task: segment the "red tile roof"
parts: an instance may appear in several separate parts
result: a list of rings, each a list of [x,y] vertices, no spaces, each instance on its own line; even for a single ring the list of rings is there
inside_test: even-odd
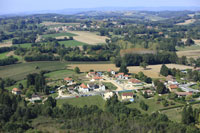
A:
[[[123,93],[122,96],[133,96],[133,93],[131,92],[126,92],[128,93]]]
[[[83,82],[80,86],[85,89],[88,88]]]
[[[125,77],[128,77],[128,75],[125,75]]]
[[[169,87],[172,89],[177,89],[179,87],[176,85],[170,85]]]
[[[92,79],[98,80],[102,79],[102,77],[95,77]]]
[[[71,81],[73,79],[71,78],[67,77],[63,79],[66,81]]]
[[[124,73],[118,73],[118,75],[124,75]]]
[[[176,92],[177,95],[183,96],[192,95],[194,93],[190,92]]]
[[[13,88],[12,91],[18,92],[21,91],[21,90],[17,88]]]
[[[141,83],[141,81],[137,79],[130,79],[129,81],[133,83]]]

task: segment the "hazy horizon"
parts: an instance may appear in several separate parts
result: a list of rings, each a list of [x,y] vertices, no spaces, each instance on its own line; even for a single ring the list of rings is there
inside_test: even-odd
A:
[[[9,14],[13,13],[30,12],[40,11],[51,10],[55,10],[72,9],[83,8],[87,8],[114,7],[200,7],[200,1],[198,0],[139,0],[141,1],[135,0],[117,0],[119,1],[111,0],[108,1],[104,0],[84,0],[86,1],[79,0],[75,0],[71,1],[67,0],[58,0],[54,1],[46,0],[1,0],[0,3],[0,14]]]

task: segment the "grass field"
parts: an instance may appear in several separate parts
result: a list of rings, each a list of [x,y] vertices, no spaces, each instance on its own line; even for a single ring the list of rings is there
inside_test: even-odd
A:
[[[82,97],[70,99],[61,99],[57,100],[57,103],[60,108],[62,105],[62,104],[67,103],[73,105],[73,106],[82,107],[85,105],[89,106],[93,105],[97,105],[100,109],[104,109],[105,102],[101,96],[91,96],[87,97]]]
[[[80,68],[81,72],[86,72],[92,69],[96,71],[108,71],[108,69],[113,69],[111,70],[117,71],[120,69],[114,66],[116,65],[112,64],[72,64],[68,66],[70,67],[68,68],[74,69],[77,65]],[[163,78],[163,77],[159,75],[160,69],[162,65],[149,65],[147,70],[145,70],[142,68],[138,66],[136,66],[128,67],[130,73],[137,73],[141,71],[146,75],[153,78]],[[173,64],[167,64],[167,67],[171,68],[184,69],[192,69],[193,67],[183,65]]]
[[[0,55],[0,59],[4,59],[8,57],[7,56],[8,52],[4,52],[6,53],[1,53]]]
[[[77,35],[79,36],[74,36],[74,39],[78,41],[93,45],[99,44],[103,44],[107,42],[104,41],[108,38],[104,36],[102,36],[96,35],[96,33],[84,31],[69,31],[69,32]]]
[[[41,36],[45,38],[50,37],[54,37],[52,38],[59,37],[67,36],[70,37],[77,36],[77,35],[73,33],[63,32],[62,33],[48,34],[43,35]]]
[[[88,45],[85,43],[74,40],[70,40],[68,41],[59,41],[60,44],[64,44],[66,48],[67,47],[79,46]]]
[[[18,46],[24,48],[30,48],[32,44],[33,43],[26,43],[22,44],[16,44],[13,46]]]
[[[180,51],[176,52],[178,56],[179,57],[186,56],[188,58],[192,58],[197,59],[199,56],[200,58],[200,46],[196,46],[199,47],[195,49],[199,49],[199,50],[195,50],[194,48],[194,50]]]
[[[37,62],[23,63],[11,65],[5,66],[0,66],[0,77],[5,78],[10,78],[16,80],[23,80],[26,76],[27,75],[30,73],[34,73],[39,72],[42,70],[47,70],[51,71],[56,70],[65,69],[67,64],[66,62],[52,61],[47,62],[49,61],[45,61],[41,62]],[[35,70],[36,66],[38,66],[40,69]]]
[[[106,87],[106,89],[111,90],[116,90],[117,88],[115,85],[109,82],[103,82],[103,83]]]
[[[168,116],[169,119],[176,122],[181,122],[181,116],[182,108],[177,108],[175,109],[171,109],[160,112]]]

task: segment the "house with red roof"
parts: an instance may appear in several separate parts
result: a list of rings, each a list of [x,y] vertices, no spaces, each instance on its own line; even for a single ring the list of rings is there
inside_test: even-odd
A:
[[[79,92],[81,92],[86,93],[90,91],[89,87],[83,83],[79,86]]]
[[[103,78],[98,76],[94,76],[96,77],[93,77],[91,81],[98,81],[103,80]]]
[[[140,85],[143,83],[139,80],[134,78],[135,79],[129,79],[129,83],[131,84]]]
[[[113,75],[115,75],[116,74],[114,70],[110,69],[108,69],[108,73],[109,72]]]
[[[16,95],[20,95],[21,94],[21,90],[17,88],[13,88],[12,91],[12,93]]]
[[[88,72],[87,77],[92,77],[96,76],[96,72]]]
[[[168,85],[170,86],[168,87],[171,92],[177,91],[175,90],[178,89],[178,85],[174,84],[170,84],[172,85]]]
[[[132,99],[134,94],[132,93],[134,92],[125,92],[124,94],[123,92],[121,96],[122,100],[128,100]]]
[[[68,83],[70,85],[74,84],[73,83],[73,79],[68,77],[67,77],[63,79],[65,80],[64,81]]]
[[[115,79],[116,78],[120,80],[125,79],[125,77],[124,73],[119,73],[115,75]]]

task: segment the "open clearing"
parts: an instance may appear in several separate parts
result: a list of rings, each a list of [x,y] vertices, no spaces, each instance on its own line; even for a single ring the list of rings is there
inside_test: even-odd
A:
[[[0,47],[11,47],[12,46],[12,42],[10,41],[6,41],[8,42],[4,42],[0,43]]]
[[[4,66],[0,66],[0,77],[3,78],[10,78],[16,80],[22,80],[27,77],[25,76],[31,73],[36,73],[41,71],[42,70],[46,70],[53,71],[58,70],[65,69],[67,64],[66,62],[52,61],[43,61],[41,62],[37,62],[23,63],[11,65]],[[37,65],[39,68],[40,69],[35,69],[36,67]]]
[[[78,41],[93,45],[99,44],[106,43],[105,41],[108,37],[96,35],[95,33],[84,31],[69,31],[69,32],[77,35],[79,36],[74,36],[74,39]]]
[[[112,64],[72,64],[68,66],[70,67],[68,68],[74,69],[76,66],[80,68],[81,72],[86,72],[91,70],[92,69],[96,71],[107,71],[109,69],[113,69],[111,70],[117,71],[120,69],[114,66],[116,65]],[[159,75],[160,69],[162,65],[149,65],[147,70],[145,70],[139,66],[134,66],[128,67],[130,73],[137,73],[141,71],[146,75],[153,78],[163,78],[163,77]],[[167,64],[167,67],[171,68],[184,69],[193,69],[193,67],[183,65],[173,64]]]
[[[59,41],[59,43],[65,45],[65,47],[70,47],[79,46],[88,45],[85,43],[74,40],[69,40],[67,41]]]
[[[189,50],[185,51],[180,51],[176,52],[178,56],[179,57],[186,56],[187,58],[191,58],[191,57],[195,59],[198,59],[196,58],[200,57],[200,50]]]
[[[87,97],[83,97],[68,99],[63,99],[57,100],[57,103],[60,108],[62,105],[62,104],[66,103],[79,107],[84,107],[86,104],[89,108],[89,106],[94,105],[98,106],[100,109],[104,109],[105,102],[101,96],[91,96]]]
[[[186,21],[182,23],[178,23],[175,25],[186,25],[194,23],[196,20],[194,19],[191,19],[187,20]]]
[[[76,34],[65,32],[60,32],[62,33],[48,34],[43,35],[41,36],[45,38],[49,37],[53,37],[53,38],[60,37],[64,38],[65,37],[69,37],[78,36]],[[57,39],[58,39],[59,38],[57,38]]]

